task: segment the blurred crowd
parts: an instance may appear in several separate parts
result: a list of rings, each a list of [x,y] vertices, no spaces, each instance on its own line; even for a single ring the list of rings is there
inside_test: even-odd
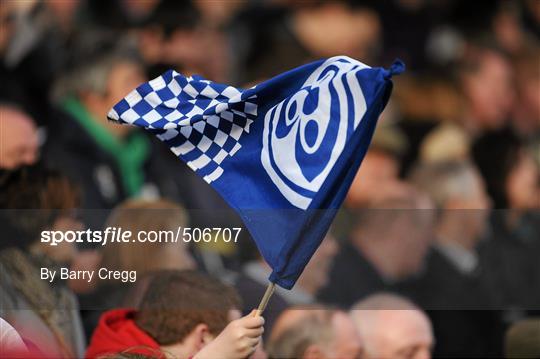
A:
[[[336,1],[250,0],[2,0],[0,8],[0,231],[0,348],[5,356],[129,358],[246,358],[331,358],[540,357],[540,0],[350,0]],[[107,122],[108,110],[135,87],[169,69],[240,87],[247,87],[312,60],[345,54],[371,66],[387,66],[397,57],[404,61],[408,70],[394,80],[394,93],[381,117],[370,148],[330,232],[291,291],[277,289],[262,317],[251,314],[263,295],[270,270],[244,230],[238,243],[94,246],[65,243],[55,247],[39,242],[39,233],[47,228],[62,231],[111,226],[139,230],[171,230],[179,227],[242,227],[240,219],[205,182],[154,138],[138,129]],[[88,283],[77,279],[50,283],[39,279],[39,268],[63,266],[76,270],[137,270],[137,283],[114,281]]]

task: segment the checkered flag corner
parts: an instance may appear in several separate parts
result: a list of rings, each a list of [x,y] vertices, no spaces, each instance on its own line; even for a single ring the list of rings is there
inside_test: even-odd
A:
[[[198,76],[185,77],[172,69],[160,76],[139,86],[112,108],[108,115],[109,120],[117,122],[131,124],[151,129],[169,129],[189,125],[201,120],[208,119],[214,115],[224,114],[225,118],[232,117],[227,113],[256,116],[256,95],[248,95],[254,89],[242,90],[231,86],[215,83]]]
[[[221,176],[223,170],[220,166],[223,161],[232,156],[241,148],[239,141],[242,135],[249,132],[251,124],[257,116],[257,98],[254,89],[244,90],[230,86],[211,82],[199,76],[185,77],[172,69],[160,76],[139,86],[113,107],[108,114],[108,119],[115,122],[129,124],[144,128],[156,134],[159,139],[166,143],[175,154],[185,160],[190,167],[202,176],[209,183]]]

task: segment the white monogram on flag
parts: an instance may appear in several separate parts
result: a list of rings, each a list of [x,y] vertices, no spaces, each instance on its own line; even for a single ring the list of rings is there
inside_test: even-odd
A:
[[[283,196],[294,206],[303,209],[307,209],[316,193],[321,187],[343,150],[348,137],[357,127],[366,111],[366,103],[356,75],[358,71],[369,67],[367,65],[347,57],[333,57],[324,62],[317,70],[312,73],[295,95],[277,104],[266,113],[264,121],[263,144],[261,159],[264,168]]]

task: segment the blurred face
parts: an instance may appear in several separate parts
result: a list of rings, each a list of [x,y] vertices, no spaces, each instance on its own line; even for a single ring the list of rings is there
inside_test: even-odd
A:
[[[521,119],[513,118],[513,121],[516,121],[518,126],[522,127],[523,132],[530,131],[537,131],[540,127],[540,96],[538,95],[540,92],[540,77],[530,77],[525,79],[519,84],[521,88],[520,95],[520,102],[516,106],[516,111],[521,110],[530,116],[526,118],[522,117]],[[517,122],[521,120],[521,123]]]
[[[38,138],[35,125],[30,117],[24,113],[14,108],[1,106],[0,109],[0,169],[13,169],[25,165],[31,165],[37,160],[38,154]]]
[[[351,186],[346,200],[348,205],[353,208],[362,206],[366,204],[374,201],[374,196],[381,192],[381,186],[389,185],[397,180],[399,169],[399,165],[394,157],[384,152],[375,149],[368,151],[356,176]]]
[[[392,271],[388,275],[397,279],[405,278],[417,273],[422,269],[428,249],[434,238],[434,214],[432,202],[426,197],[418,194],[417,201],[415,208],[385,209],[384,213],[387,217],[383,219],[382,224],[385,230],[379,234],[387,239],[386,254],[384,259],[387,263],[391,263]]]
[[[113,66],[109,75],[106,100],[108,103],[106,107],[109,109],[113,107],[116,103],[124,97],[135,88],[146,80],[142,68],[139,64],[133,62],[129,62],[120,62]]]
[[[187,245],[179,245],[176,242],[175,244],[164,246],[163,251],[160,251],[160,259],[159,269],[171,269],[182,270],[195,269],[196,265],[195,261],[189,251]]]
[[[332,323],[334,334],[334,338],[329,348],[328,358],[353,359],[361,358],[360,357],[362,350],[361,340],[353,321],[347,313],[339,312],[333,316]]]
[[[491,205],[489,198],[487,194],[484,182],[480,174],[476,171],[471,172],[471,191],[466,198],[462,200],[462,208],[467,209],[490,209]]]
[[[319,247],[309,262],[298,281],[298,286],[308,293],[314,294],[327,283],[330,266],[338,248],[335,238],[329,233],[324,239]]]
[[[54,259],[57,263],[70,263],[75,258],[77,251],[75,243],[63,241],[54,247],[46,245],[44,247],[47,255]],[[73,216],[65,215],[60,217],[55,221],[53,225],[52,230],[57,231],[76,231],[83,230],[84,226],[81,221]]]
[[[365,59],[379,39],[381,26],[378,14],[374,11],[365,8],[352,10],[338,2],[323,2],[321,6],[313,8],[308,8],[304,11],[298,11],[294,19],[294,28],[297,36],[305,47],[312,53],[318,56],[334,56],[340,54]]]
[[[378,310],[377,313],[369,313],[368,316],[375,316],[367,322],[359,324],[360,334],[365,347],[364,352],[366,358],[378,359],[382,358],[405,359],[427,359],[431,357],[431,350],[433,343],[433,337],[430,323],[426,316],[421,312],[417,310],[392,310]]]
[[[531,155],[523,150],[518,161],[509,175],[506,182],[506,189],[510,208],[524,209],[539,208],[540,202],[539,169]]]
[[[72,21],[74,17],[78,7],[81,3],[80,1],[72,0],[46,0],[47,7],[54,13],[56,19],[68,20]]]
[[[407,212],[401,216],[400,222],[402,226],[396,225],[397,234],[398,240],[394,241],[400,249],[398,252],[399,256],[396,260],[400,264],[399,276],[403,278],[417,273],[422,269],[430,244],[434,237],[434,229],[433,225],[434,215],[433,210],[429,209],[415,209],[411,210],[404,210]]]
[[[466,76],[464,83],[464,90],[469,100],[471,113],[477,127],[487,129],[493,129],[500,128],[508,117],[514,100],[514,91],[512,83],[512,76],[511,67],[505,59],[496,53],[490,52],[486,52],[478,56],[482,56],[482,60],[480,64],[480,69],[473,74]]]
[[[4,1],[0,7],[0,27],[3,31],[0,31],[0,54],[4,53],[7,46],[15,28],[15,18],[16,16],[14,6],[14,2],[10,1]]]
[[[114,65],[110,71],[108,79],[106,95],[101,95],[93,96],[92,107],[94,116],[101,119],[105,119],[110,109],[119,101],[134,89],[146,80],[141,66],[134,62],[124,61]],[[106,124],[110,131],[121,137],[130,132],[133,128],[130,126],[119,126],[115,124]]]
[[[452,199],[445,207],[445,216],[452,216],[452,220],[464,230],[470,238],[476,241],[485,231],[489,214],[489,210],[491,207],[491,202],[487,194],[484,182],[480,174],[476,170],[468,172],[467,182],[463,183],[463,186],[466,186],[468,190],[465,195],[463,194],[458,198]]]

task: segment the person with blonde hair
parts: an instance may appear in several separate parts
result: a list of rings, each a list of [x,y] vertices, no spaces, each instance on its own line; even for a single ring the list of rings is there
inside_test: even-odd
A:
[[[176,243],[166,242],[156,243],[147,242],[120,243],[116,242],[107,244],[104,249],[101,267],[105,267],[111,270],[126,271],[137,271],[138,276],[155,270],[172,269],[192,269],[196,266],[187,244],[181,240]],[[171,201],[163,199],[151,200],[133,199],[124,202],[113,210],[107,221],[106,226],[119,228],[123,230],[132,232],[132,239],[139,233],[160,232],[171,231],[175,233],[178,227],[185,227],[188,223],[188,215],[184,209]],[[171,240],[163,236],[163,240]]]
[[[103,280],[99,279],[94,281],[95,288],[93,292],[81,298],[81,307],[90,309],[84,312],[84,322],[86,332],[89,336],[97,325],[100,316],[104,311],[121,306],[137,307],[147,285],[154,273],[164,270],[181,270],[196,269],[196,264],[189,250],[187,242],[180,241],[173,243],[169,237],[167,242],[132,242],[126,243],[110,242],[103,246],[102,258],[97,268],[118,272],[136,274],[130,277],[136,279],[128,281],[120,279]],[[115,227],[132,233],[131,238],[137,238],[139,233],[174,231],[179,227],[185,227],[188,223],[188,215],[183,208],[171,201],[163,199],[154,200],[132,199],[124,202],[114,209],[107,220],[105,227]]]

